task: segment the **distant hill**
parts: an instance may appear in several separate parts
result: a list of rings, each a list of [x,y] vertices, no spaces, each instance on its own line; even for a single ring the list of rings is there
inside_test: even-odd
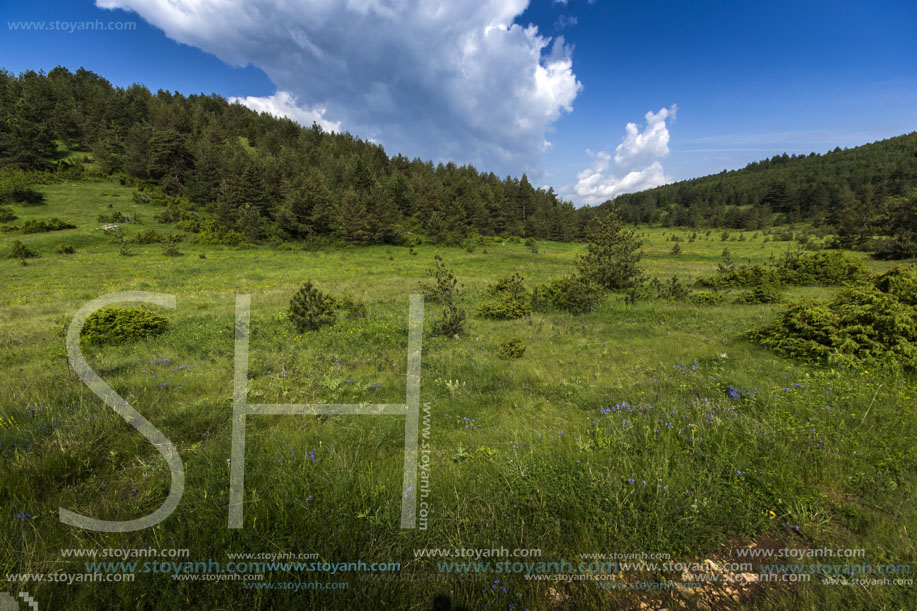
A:
[[[865,245],[871,235],[892,235],[915,230],[913,210],[917,205],[914,192],[917,187],[917,131],[908,134],[849,149],[837,148],[825,154],[793,155],[785,154],[750,164],[743,169],[679,182],[636,193],[622,195],[599,206],[600,211],[617,207],[626,221],[638,223],[659,223],[671,226],[707,226],[755,229],[776,223],[805,221],[818,225],[830,225],[838,232],[840,241],[847,246]]]

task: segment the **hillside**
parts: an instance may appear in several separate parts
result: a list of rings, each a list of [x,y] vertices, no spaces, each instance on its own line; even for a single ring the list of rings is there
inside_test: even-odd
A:
[[[844,150],[838,148],[826,154],[783,155],[750,164],[743,169],[674,183],[638,193],[622,195],[601,205],[600,209],[619,208],[627,221],[638,223],[660,223],[666,226],[711,226],[753,230],[776,223],[804,221],[832,227],[838,234],[839,245],[894,250],[890,244],[870,244],[873,235],[895,236],[904,252],[900,258],[917,255],[914,244],[917,220],[914,210],[917,204],[917,131],[905,135]]]
[[[160,90],[154,94],[139,84],[121,89],[83,68],[74,73],[59,67],[46,74],[26,72],[18,76],[0,70],[0,167],[31,171],[68,172],[68,177],[91,175],[111,176],[138,186],[152,187],[189,203],[183,207],[215,221],[211,228],[216,235],[237,234],[249,241],[324,238],[352,244],[401,243],[420,233],[437,242],[460,242],[467,233],[528,235],[538,238],[568,240],[583,234],[572,204],[560,200],[551,190],[535,189],[526,176],[501,178],[469,166],[426,162],[397,155],[390,158],[380,146],[345,133],[328,133],[315,124],[306,129],[290,120],[260,114],[215,95],[183,95]]]

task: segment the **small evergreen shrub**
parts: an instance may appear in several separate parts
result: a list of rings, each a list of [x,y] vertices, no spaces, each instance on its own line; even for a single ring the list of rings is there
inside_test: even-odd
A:
[[[428,270],[428,275],[433,279],[433,283],[421,282],[421,289],[442,307],[442,318],[434,323],[433,331],[434,335],[443,335],[457,337],[463,332],[466,315],[464,308],[459,302],[463,292],[451,268],[445,267],[442,259],[438,254],[434,256],[434,268]]]
[[[27,234],[36,233],[40,233],[60,230],[76,228],[76,225],[67,222],[57,218],[53,218],[48,220],[39,220],[31,219],[24,222],[22,226],[22,231]]]
[[[639,263],[643,256],[641,249],[642,241],[635,237],[635,228],[626,228],[617,213],[605,218],[599,218],[592,233],[587,253],[577,258],[576,262],[577,274],[586,280],[606,290],[626,289],[640,282],[641,274]]]
[[[486,318],[503,320],[521,318],[531,313],[532,309],[531,298],[524,284],[524,278],[515,272],[512,276],[501,279],[489,287],[489,292],[498,299],[480,304],[478,311],[480,315]]]
[[[868,275],[868,270],[861,260],[852,258],[840,251],[819,251],[811,254],[798,252],[788,253],[776,265],[782,281],[787,284],[804,285],[844,285],[864,280]]]
[[[748,265],[736,265],[728,258],[718,266],[717,272],[712,276],[699,278],[695,283],[699,286],[717,288],[733,286],[740,287],[752,287],[764,284],[778,286],[782,284],[806,286],[807,285],[844,285],[863,280],[868,276],[868,270],[863,262],[852,258],[841,252],[818,251],[811,253],[787,253],[781,260],[769,265],[752,264]]]
[[[526,348],[524,341],[520,338],[517,337],[501,342],[498,351],[501,358],[509,360],[521,358],[525,354]]]
[[[175,257],[184,255],[179,250],[177,246],[174,242],[169,241],[162,244],[162,253],[164,256]]]
[[[136,308],[104,307],[92,313],[88,318],[81,332],[81,339],[94,344],[127,342],[160,334],[168,329],[168,320],[164,317],[149,310]]]
[[[25,259],[37,257],[38,255],[35,251],[29,248],[19,240],[15,240],[12,244],[9,258],[18,259],[24,261]]]
[[[17,217],[10,208],[0,207],[0,222],[6,223],[7,222],[11,222],[17,220]]]
[[[135,235],[131,240],[134,243],[140,245],[144,245],[156,243],[161,243],[166,241],[166,236],[154,229],[148,229]]]
[[[917,369],[917,309],[913,289],[917,281],[917,266],[909,269],[895,269],[870,279],[870,282],[849,287],[829,303],[794,303],[789,305],[774,324],[749,331],[747,337],[784,355],[805,360],[823,362],[833,365],[852,365],[861,360],[899,363],[907,369]]]
[[[696,305],[717,305],[722,304],[725,300],[725,296],[721,294],[707,291],[692,291],[687,295],[687,299],[692,303]]]
[[[532,306],[535,311],[541,312],[555,309],[576,314],[582,314],[594,311],[595,308],[602,296],[602,292],[598,287],[578,276],[567,276],[535,288],[532,297]]]
[[[907,267],[897,266],[877,276],[872,279],[873,284],[882,292],[893,296],[899,301],[913,307],[917,307],[917,263]]]
[[[539,250],[536,241],[534,237],[528,237],[525,241],[525,246],[529,248],[530,252],[533,254],[538,254]]]
[[[57,252],[61,254],[75,254],[75,248],[71,245],[66,243],[62,243],[57,246]]]
[[[762,283],[756,285],[750,290],[743,293],[736,298],[735,303],[740,304],[764,304],[779,303],[782,299],[779,288],[770,283]]]
[[[336,306],[335,300],[322,292],[309,281],[305,282],[291,298],[289,305],[288,316],[298,332],[303,333],[325,326],[334,325],[336,316],[335,312]]]
[[[625,299],[627,303],[634,303],[638,301],[650,299],[662,299],[672,301],[681,301],[688,297],[688,289],[682,285],[678,277],[673,275],[669,282],[663,283],[654,277],[649,282],[645,282],[630,288],[627,292]]]

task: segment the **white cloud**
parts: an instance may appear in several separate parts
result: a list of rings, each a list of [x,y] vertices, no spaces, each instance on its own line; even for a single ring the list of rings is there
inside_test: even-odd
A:
[[[641,132],[635,123],[628,123],[625,128],[625,135],[615,150],[612,168],[612,155],[604,151],[594,153],[587,149],[587,153],[595,158],[591,167],[578,173],[577,182],[573,188],[576,199],[585,204],[598,204],[623,193],[640,191],[671,182],[665,174],[660,160],[669,154],[668,144],[670,137],[666,121],[675,119],[677,105],[646,113],[646,125]]]
[[[516,173],[540,166],[550,125],[565,112],[570,112],[581,87],[573,71],[571,49],[562,38],[543,37],[534,26],[524,27],[512,23],[526,8],[529,0],[312,0],[303,3],[274,0],[95,0],[99,7],[131,9],[175,40],[201,48],[236,66],[252,64],[262,69],[279,89],[273,96],[239,100],[253,108],[282,114],[309,124],[315,119],[384,144],[389,152],[442,160],[477,163],[482,169]]]
[[[560,15],[556,21],[554,26],[556,30],[562,30],[567,27],[571,27],[576,25],[578,21],[577,17],[574,16]]]
[[[257,112],[265,112],[277,117],[286,117],[306,126],[310,126],[314,122],[318,124],[326,131],[340,131],[340,122],[331,122],[323,117],[327,109],[318,107],[311,109],[307,109],[297,105],[295,96],[286,91],[280,91],[271,96],[263,97],[248,96],[243,98],[239,97],[229,97],[230,102],[244,105]]]

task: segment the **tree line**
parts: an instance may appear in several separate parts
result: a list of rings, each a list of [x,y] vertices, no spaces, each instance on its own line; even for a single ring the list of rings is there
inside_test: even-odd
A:
[[[502,178],[469,165],[444,164],[387,154],[381,146],[344,132],[338,133],[257,112],[213,94],[188,96],[161,90],[154,94],[140,84],[120,89],[89,70],[58,67],[47,73],[28,71],[17,76],[0,69],[0,168],[53,172],[86,162],[89,171],[128,180],[182,201],[173,216],[198,229],[202,217],[212,232],[237,235],[251,241],[326,238],[353,244],[410,242],[420,238],[439,243],[458,243],[468,234],[521,236],[560,241],[583,240],[598,217],[615,208],[624,222],[687,227],[725,227],[754,230],[785,223],[808,222],[837,234],[837,246],[871,249],[891,259],[917,255],[917,132],[854,148],[809,155],[780,155],[731,171],[619,196],[596,207],[576,208],[549,188],[535,188],[526,176]],[[74,162],[69,150],[90,153]]]
[[[440,243],[462,239],[473,230],[483,235],[516,235],[555,240],[574,240],[584,235],[583,218],[570,202],[561,200],[551,189],[534,188],[526,176],[501,178],[468,165],[445,164],[388,155],[381,146],[346,133],[329,133],[316,124],[306,128],[290,120],[256,112],[216,95],[183,95],[161,90],[154,94],[140,84],[121,89],[84,68],[73,72],[59,66],[46,74],[29,71],[16,76],[0,70],[0,165],[49,172],[66,165],[59,150],[91,152],[95,170],[106,175],[126,175],[140,184],[155,186],[167,195],[186,199],[198,211],[208,213],[222,230],[238,232],[253,241],[272,239],[304,239],[323,235],[353,244],[399,243],[412,233]]]
[[[785,154],[749,164],[742,169],[674,183],[637,193],[625,194],[602,204],[600,209],[617,208],[627,222],[694,227],[728,227],[738,229],[755,230],[775,224],[806,222],[828,228],[837,234],[836,246],[869,249],[893,258],[917,257],[917,131],[904,135],[849,149],[836,148],[826,154],[792,155]]]

